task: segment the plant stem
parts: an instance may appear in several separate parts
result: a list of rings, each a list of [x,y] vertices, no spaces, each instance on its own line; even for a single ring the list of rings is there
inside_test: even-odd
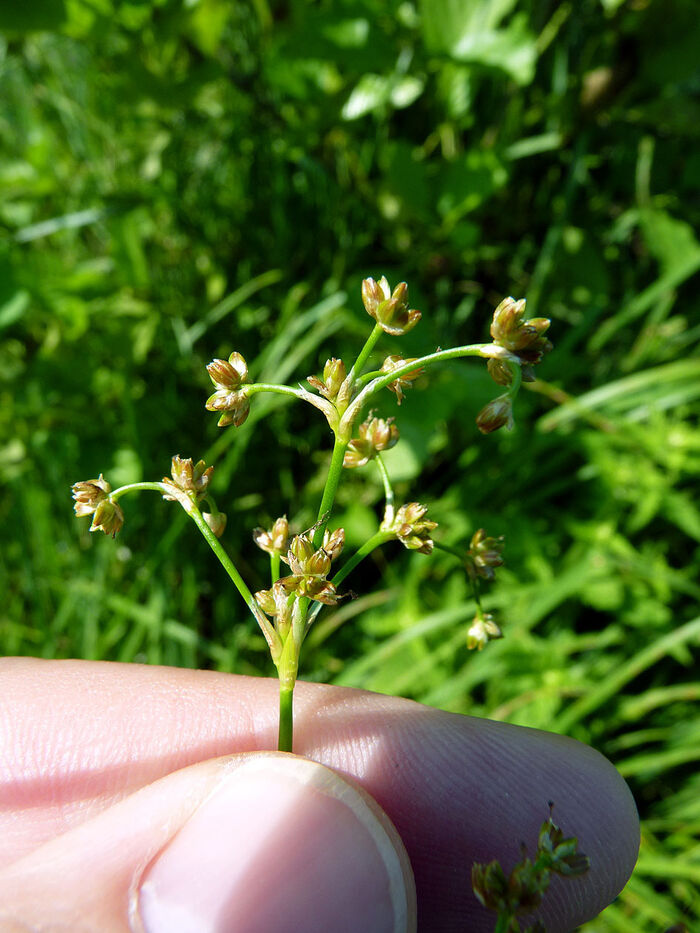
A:
[[[267,392],[286,395],[294,397],[303,401],[304,395],[303,390],[284,385],[259,383],[255,383],[245,386],[247,395],[251,396],[263,392]]]
[[[273,552],[270,556],[271,584],[273,584],[279,579],[280,575],[280,555]]]
[[[519,357],[491,343],[468,345],[443,350],[418,358],[372,380],[364,387],[348,407],[341,419],[339,428],[341,434],[350,431],[355,420],[362,408],[373,394],[384,388],[395,380],[420,368],[425,368],[439,362],[466,357],[497,358],[520,365]]]
[[[379,338],[383,332],[382,327],[376,323],[373,329],[353,365],[348,376],[352,381],[361,371]]]
[[[129,492],[146,490],[157,491],[163,494],[167,492],[167,486],[161,482],[139,482],[125,485],[120,487],[108,495],[111,500],[115,501],[123,495]]]
[[[229,556],[219,541],[206,523],[198,508],[193,507],[188,513],[200,531],[226,571],[256,619],[258,618],[259,610],[252,594]]]
[[[378,451],[375,455],[375,459],[381,475],[384,486],[385,500],[385,505],[384,522],[389,523],[393,521],[394,515],[394,493],[385,463],[380,453]]]
[[[334,501],[343,468],[343,461],[348,442],[336,435],[331,459],[317,519],[318,523],[313,539],[314,547],[319,548],[322,543],[325,530]]]
[[[279,706],[279,721],[278,750],[291,753],[293,748],[293,687],[284,687],[280,681]]]

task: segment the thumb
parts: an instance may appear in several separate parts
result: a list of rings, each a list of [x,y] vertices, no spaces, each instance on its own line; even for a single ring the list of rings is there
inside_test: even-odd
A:
[[[204,762],[165,776],[47,843],[5,869],[0,882],[0,930],[48,929],[76,933],[294,933],[337,933],[361,930],[371,933],[413,933],[416,928],[415,888],[409,860],[402,843],[388,817],[368,795],[325,766],[303,758],[277,753],[249,753]]]

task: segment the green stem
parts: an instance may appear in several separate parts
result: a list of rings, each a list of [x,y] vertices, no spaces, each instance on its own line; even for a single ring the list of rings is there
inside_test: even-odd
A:
[[[336,435],[331,459],[317,519],[318,525],[314,534],[313,543],[316,548],[321,546],[328,521],[342,473],[344,456],[348,442]]]
[[[280,575],[280,555],[273,552],[270,556],[271,584],[273,584],[279,579]]]
[[[373,329],[353,365],[350,371],[349,376],[350,380],[354,380],[361,371],[379,338],[383,332],[382,327],[376,323]]]
[[[285,687],[280,682],[279,705],[279,724],[278,747],[279,751],[292,752],[293,746],[293,687]]]
[[[420,368],[426,368],[440,362],[466,357],[497,358],[520,366],[520,361],[518,357],[504,349],[493,344],[474,344],[437,351],[431,354],[418,358],[372,380],[364,387],[348,407],[340,422],[340,433],[351,431],[352,425],[360,411],[372,395],[384,388],[392,382]]]
[[[292,387],[284,385],[272,384],[255,383],[245,386],[247,395],[250,396],[263,392],[267,392],[291,396],[301,400],[305,399],[302,389],[296,389]]]
[[[385,463],[380,453],[378,451],[374,457],[380,472],[384,486],[385,500],[385,505],[384,522],[391,523],[394,517],[394,493]]]
[[[111,500],[115,501],[123,495],[129,492],[146,490],[157,491],[163,494],[168,492],[167,486],[161,482],[139,482],[125,485],[120,487],[108,495]]]
[[[260,611],[251,592],[232,561],[217,538],[206,523],[198,507],[194,506],[190,510],[186,510],[217,557],[246,603],[251,612],[257,621]]]

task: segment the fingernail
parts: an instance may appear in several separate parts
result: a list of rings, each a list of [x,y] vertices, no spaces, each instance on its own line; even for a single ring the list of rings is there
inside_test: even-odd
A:
[[[394,828],[376,804],[330,769],[305,759],[271,753],[237,763],[149,867],[141,883],[138,902],[140,918],[146,933],[345,933],[407,933],[415,928],[415,892],[408,857]]]

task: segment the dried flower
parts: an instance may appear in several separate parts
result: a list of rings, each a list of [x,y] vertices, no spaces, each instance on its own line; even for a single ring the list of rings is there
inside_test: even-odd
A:
[[[87,515],[93,514],[100,502],[107,498],[111,490],[110,484],[104,479],[101,473],[99,478],[75,483],[72,487],[72,495],[75,501],[74,506],[74,510],[77,516],[81,517]]]
[[[90,531],[100,530],[115,537],[123,525],[124,521],[124,514],[118,503],[108,499],[104,499],[98,505],[94,514],[92,523],[90,527]]]
[[[253,540],[257,546],[271,555],[275,555],[280,556],[287,550],[289,531],[288,521],[286,515],[275,520],[271,529],[267,530],[260,527],[255,528],[253,532]]]
[[[423,368],[419,368],[403,375],[387,385],[387,388],[397,396],[397,404],[400,405],[404,396],[403,389],[410,387],[410,383],[419,377],[423,372]],[[411,358],[405,359],[397,355],[390,355],[385,359],[381,369],[382,373],[388,374],[413,361],[417,358]]]
[[[243,424],[249,415],[250,403],[245,386],[249,381],[247,364],[241,354],[233,351],[227,361],[215,359],[207,365],[207,370],[217,390],[208,399],[205,405],[207,410],[223,412],[217,424],[222,427],[233,424],[237,427]]]
[[[486,580],[493,580],[495,575],[494,568],[503,565],[502,552],[506,542],[503,536],[496,538],[487,536],[484,529],[479,529],[472,537],[465,561],[469,576],[473,579],[478,576]]]
[[[171,478],[165,476],[161,482],[170,490],[163,497],[164,499],[182,501],[183,493],[190,501],[199,502],[205,496],[214,470],[214,466],[206,467],[205,461],[201,460],[194,464],[192,458],[181,458],[178,454],[171,459]]]
[[[335,401],[342,385],[346,378],[347,374],[345,365],[341,359],[331,358],[325,362],[322,381],[313,376],[307,377],[307,381],[322,395],[330,401]]]
[[[478,610],[467,633],[467,646],[470,651],[476,649],[481,651],[489,641],[501,638],[502,634],[501,630],[495,622],[492,613],[483,613]]]
[[[417,502],[413,502],[401,506],[397,511],[395,516],[388,527],[382,526],[384,531],[392,531],[400,542],[408,549],[417,551],[424,554],[430,554],[435,546],[430,534],[437,526],[436,522],[424,518],[427,511],[427,507]]]
[[[477,426],[480,432],[484,434],[488,434],[493,432],[505,426],[507,430],[511,430],[514,424],[512,406],[512,399],[508,394],[504,394],[493,400],[483,407],[477,416],[476,421]]]
[[[333,562],[339,556],[343,549],[345,540],[344,528],[339,528],[332,532],[326,529],[324,533],[324,537],[322,547]]]
[[[408,308],[408,287],[405,282],[399,283],[392,292],[387,279],[383,276],[378,283],[372,278],[365,279],[362,283],[362,298],[366,311],[373,317],[386,333],[396,336],[406,334],[420,319],[421,315],[420,311]]]
[[[393,418],[379,419],[370,415],[359,427],[358,432],[359,436],[349,442],[343,462],[344,467],[351,468],[363,466],[376,456],[377,452],[392,448],[399,441],[399,433]]]

